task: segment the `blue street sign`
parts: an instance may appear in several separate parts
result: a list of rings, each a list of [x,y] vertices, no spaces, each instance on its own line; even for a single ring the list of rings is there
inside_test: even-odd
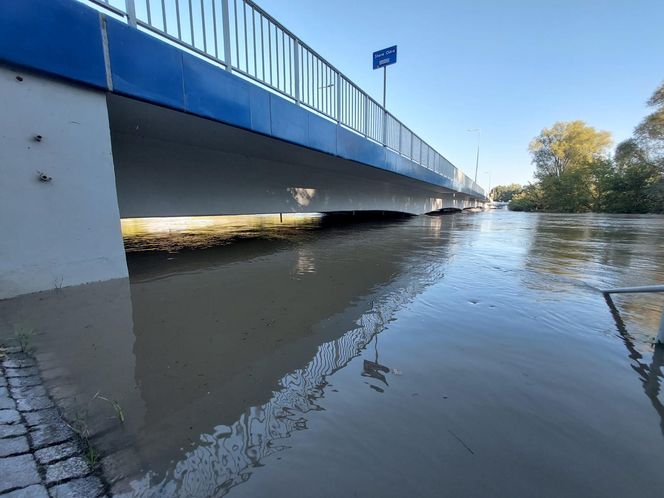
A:
[[[397,62],[397,46],[393,46],[373,53],[373,69],[378,69],[385,66],[393,64]]]

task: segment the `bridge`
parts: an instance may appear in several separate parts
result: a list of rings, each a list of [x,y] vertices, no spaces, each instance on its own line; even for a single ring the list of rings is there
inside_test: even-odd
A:
[[[120,229],[120,218],[304,212],[391,211],[419,214],[445,209],[473,207],[488,200],[480,187],[320,55],[251,0],[24,0],[0,3],[0,227],[0,299],[26,293],[127,276],[127,269]]]

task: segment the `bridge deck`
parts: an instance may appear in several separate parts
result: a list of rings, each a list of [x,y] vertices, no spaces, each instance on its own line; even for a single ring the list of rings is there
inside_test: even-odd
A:
[[[422,156],[426,144],[421,143],[420,157],[410,158],[357,133],[296,103],[185,50],[73,0],[27,0],[20,2],[4,2],[0,4],[0,61],[36,70],[97,88],[231,125],[346,159],[402,175],[483,200],[484,192],[441,156],[427,148],[426,158]]]

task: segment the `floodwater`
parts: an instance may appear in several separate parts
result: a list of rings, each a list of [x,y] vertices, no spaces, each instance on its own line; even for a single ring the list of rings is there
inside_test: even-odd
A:
[[[187,220],[127,220],[123,223],[131,279],[64,289],[0,302],[0,324],[6,332],[26,327],[35,331],[34,347],[51,393],[67,416],[86,420],[103,455],[104,473],[120,496],[155,497],[335,497],[340,496],[661,497],[664,486],[664,396],[660,393],[662,349],[653,347],[664,295],[618,295],[611,309],[598,288],[664,283],[664,217],[530,214],[498,211],[476,214],[338,223],[319,217],[226,218]],[[120,424],[110,404],[93,398],[97,392],[118,402],[126,421]]]

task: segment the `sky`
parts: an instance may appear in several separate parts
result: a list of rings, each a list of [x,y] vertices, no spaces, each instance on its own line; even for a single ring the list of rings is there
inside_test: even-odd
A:
[[[612,132],[615,144],[629,137],[640,120],[649,112],[645,102],[664,79],[664,0],[333,0],[256,0],[259,5],[376,99],[382,100],[382,70],[372,70],[372,52],[397,44],[398,63],[388,68],[387,109],[472,178],[474,174],[477,135],[466,130],[480,127],[482,135],[478,181],[483,187],[532,181],[533,169],[527,149],[531,138],[557,121],[583,120],[592,126]]]

